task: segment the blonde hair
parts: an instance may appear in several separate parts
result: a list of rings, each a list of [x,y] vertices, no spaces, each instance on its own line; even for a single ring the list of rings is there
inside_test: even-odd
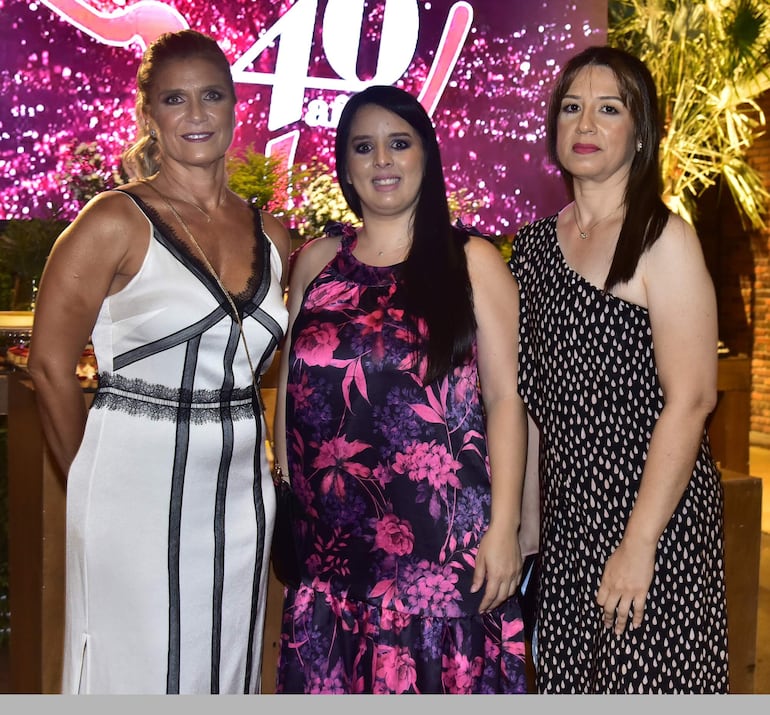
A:
[[[123,153],[121,159],[124,171],[132,179],[146,178],[157,173],[161,166],[161,151],[155,137],[151,136],[146,112],[150,104],[150,92],[158,72],[169,62],[195,57],[209,60],[224,72],[228,79],[233,98],[235,98],[235,91],[228,60],[215,40],[195,30],[186,29],[181,31],[164,33],[148,46],[143,55],[136,77],[137,95],[136,93],[135,116],[137,128],[137,138]]]

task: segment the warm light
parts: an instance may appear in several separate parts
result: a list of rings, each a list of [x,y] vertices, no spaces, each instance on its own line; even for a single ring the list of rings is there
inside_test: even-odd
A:
[[[18,328],[31,328],[33,324],[34,311],[0,311],[0,330],[4,330]]]

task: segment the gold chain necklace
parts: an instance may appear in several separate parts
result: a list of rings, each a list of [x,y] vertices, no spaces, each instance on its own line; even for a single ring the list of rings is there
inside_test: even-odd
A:
[[[210,214],[204,209],[196,203],[192,201],[179,197],[173,196],[172,199],[178,201],[188,204],[194,208],[206,218],[207,223],[211,223],[212,219]],[[146,179],[141,179],[140,182],[150,187],[164,200],[166,204],[170,206],[170,203],[167,196],[163,194]],[[221,206],[223,201],[218,205]]]
[[[253,388],[263,417],[265,428],[265,438],[269,448],[268,460],[271,465],[271,473],[274,484],[278,484],[284,477],[282,470],[275,457],[275,444],[267,417],[266,407],[261,392],[260,385],[255,372],[239,312],[230,294],[221,281],[217,273],[210,262],[205,252],[195,238],[187,224],[171,203],[158,189],[148,182],[142,181],[156,193],[173,214],[191,242],[199,253],[206,267],[217,283],[221,291],[228,301],[233,312],[233,316],[238,324],[241,339],[249,365]]]
[[[197,209],[198,211],[206,217],[207,223],[211,223],[211,216],[203,208],[192,202],[178,197],[173,197],[181,201],[190,205]]]
[[[578,219],[578,212],[577,203],[573,202],[573,218],[579,233],[580,240],[585,240],[589,238],[590,234],[596,227],[616,213],[620,207],[618,207],[597,221],[586,230],[582,228]]]
[[[227,299],[232,309],[234,317],[239,327],[240,334],[246,354],[253,382],[256,392],[261,404],[262,404],[261,394],[256,383],[254,368],[244,333],[242,323],[239,312],[230,294],[221,281],[217,273],[210,262],[205,252],[195,238],[187,224],[166,196],[161,193],[158,189],[148,182],[143,182],[153,190],[170,210],[203,260],[204,264],[217,283],[221,291]]]

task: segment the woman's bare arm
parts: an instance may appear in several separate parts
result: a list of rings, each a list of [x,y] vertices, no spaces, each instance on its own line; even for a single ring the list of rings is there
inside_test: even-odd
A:
[[[92,200],[58,238],[46,263],[38,292],[28,366],[35,387],[44,436],[53,455],[65,478],[82,439],[87,412],[81,387],[76,375],[77,364],[88,340],[105,297],[121,289],[139,268],[150,236],[150,226],[127,197],[114,193],[104,193]],[[143,231],[144,249],[139,237]]]

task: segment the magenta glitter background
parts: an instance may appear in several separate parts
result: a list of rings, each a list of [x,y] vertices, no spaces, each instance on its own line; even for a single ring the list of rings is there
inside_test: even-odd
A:
[[[544,160],[544,115],[548,92],[562,61],[587,45],[604,43],[606,36],[607,2],[550,2],[546,0],[472,0],[473,25],[434,115],[450,191],[465,188],[484,204],[476,216],[463,217],[489,233],[511,234],[524,222],[559,209],[566,199],[561,181]],[[47,204],[63,205],[65,217],[72,218],[79,208],[61,178],[73,146],[81,142],[96,142],[110,169],[117,169],[119,153],[134,136],[134,78],[143,47],[136,43],[124,48],[102,44],[40,3],[0,0],[0,25],[3,29],[0,69],[0,219],[48,216]],[[217,38],[232,63],[291,7],[293,2],[267,2],[260,0],[228,0],[215,3],[195,1],[170,3],[192,27]],[[307,162],[318,156],[332,166],[333,128],[309,127],[301,120],[272,132],[266,126],[272,87],[238,83],[236,147],[250,144],[263,152],[267,141],[294,129],[300,130],[296,162]],[[416,51],[409,68],[396,84],[417,94],[427,75],[453,0],[419,1],[420,31]],[[357,71],[360,78],[371,77],[375,70],[384,0],[366,2]],[[308,76],[335,77],[324,55],[321,20],[327,0],[320,0]],[[88,0],[89,7],[108,13],[131,7],[131,2]],[[303,105],[318,97],[331,102],[339,92],[307,88]],[[271,51],[261,54],[257,71],[273,72]]]

